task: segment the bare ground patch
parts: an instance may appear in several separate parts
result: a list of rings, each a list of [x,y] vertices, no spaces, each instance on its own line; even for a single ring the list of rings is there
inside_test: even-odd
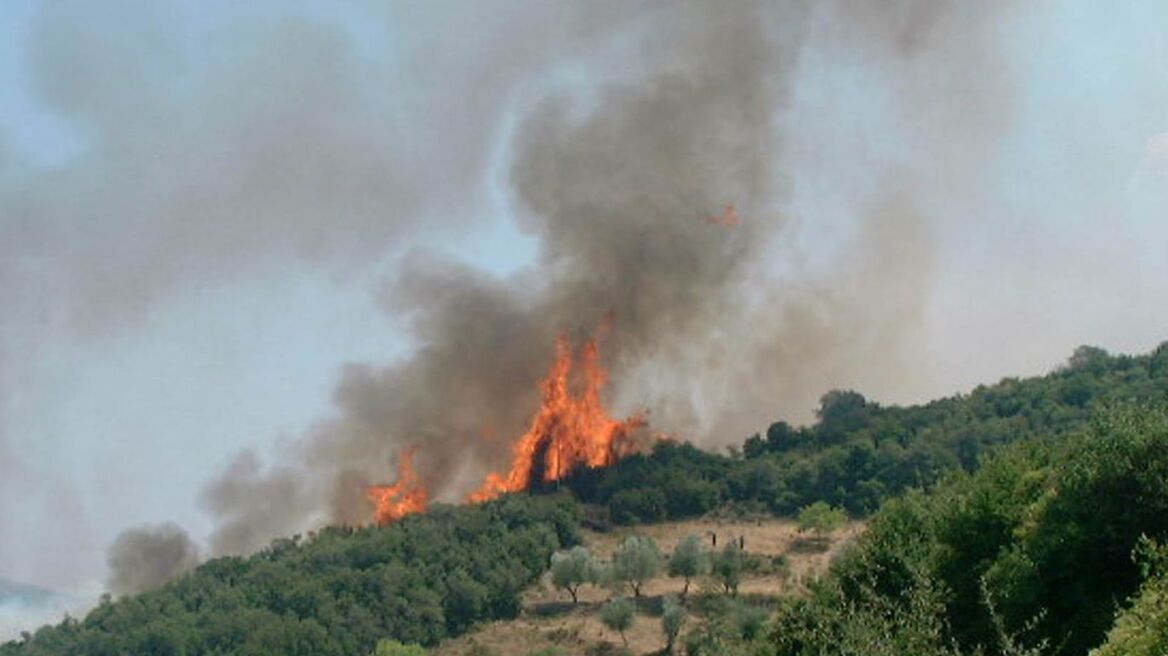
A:
[[[702,535],[709,545],[717,535],[717,549],[731,540],[743,539],[746,552],[760,557],[765,564],[783,556],[785,569],[764,566],[759,574],[745,576],[738,590],[743,597],[770,598],[800,592],[809,581],[821,575],[841,549],[863,531],[865,525],[854,521],[820,542],[799,532],[795,522],[771,518],[755,520],[717,520],[703,519],[635,527],[622,527],[609,532],[584,531],[585,544],[600,558],[608,559],[621,541],[630,534],[653,537],[667,557],[686,534]],[[613,596],[609,590],[587,585],[579,593],[580,604],[573,605],[567,593],[556,591],[546,576],[524,593],[522,614],[514,620],[483,624],[471,633],[443,643],[432,652],[439,656],[466,656],[473,655],[524,656],[547,648],[565,656],[586,656],[605,653],[622,645],[619,635],[605,627],[598,618],[598,609]],[[645,584],[634,626],[625,634],[633,654],[655,654],[664,648],[660,619],[661,598],[681,593],[684,581],[663,576]],[[711,581],[694,581],[690,594],[716,593],[716,585]]]

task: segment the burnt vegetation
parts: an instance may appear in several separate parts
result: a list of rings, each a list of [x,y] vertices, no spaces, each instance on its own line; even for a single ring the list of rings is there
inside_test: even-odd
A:
[[[693,620],[676,640],[689,654],[1038,654],[1050,656],[1163,653],[1168,615],[1164,598],[1168,532],[1168,349],[1168,343],[1143,356],[1110,355],[1096,348],[1080,347],[1066,365],[1044,377],[1005,380],[964,394],[913,407],[883,407],[852,391],[825,394],[816,424],[798,428],[779,421],[726,456],[671,441],[605,469],[581,469],[557,484],[560,492],[511,495],[473,507],[440,505],[385,527],[325,529],[305,537],[278,540],[254,556],[216,558],[154,592],[105,600],[85,617],[40,629],[0,648],[0,656],[159,654],[370,654],[382,639],[428,647],[483,622],[518,615],[521,592],[547,570],[553,554],[580,544],[578,529],[585,514],[593,524],[651,522],[733,509],[791,516],[821,501],[870,519],[868,530],[809,591],[759,608],[745,608],[728,593],[724,602],[695,596],[689,608],[727,608]]]

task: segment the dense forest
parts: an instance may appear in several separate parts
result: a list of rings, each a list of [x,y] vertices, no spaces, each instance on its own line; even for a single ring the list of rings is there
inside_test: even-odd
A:
[[[384,528],[329,528],[306,536],[279,540],[250,558],[216,558],[158,591],[102,603],[82,619],[69,619],[0,647],[0,655],[370,654],[380,638],[429,647],[482,621],[516,616],[520,592],[548,569],[553,554],[578,544],[580,522],[627,524],[695,516],[715,511],[766,512],[789,516],[821,500],[870,519],[869,530],[808,594],[785,601],[762,631],[707,628],[689,654],[902,654],[1071,655],[1162,654],[1168,645],[1168,343],[1146,356],[1113,356],[1092,347],[1079,348],[1066,365],[1050,375],[980,387],[969,393],[913,407],[883,407],[847,390],[825,394],[815,424],[796,428],[780,421],[725,456],[666,441],[609,469],[576,471],[555,494],[515,495],[476,507],[441,506]]]
[[[565,498],[515,496],[475,507],[438,506],[423,515],[412,515],[390,528],[328,528],[308,536],[277,540],[268,548],[249,558],[227,557],[212,560],[160,590],[117,600],[106,599],[82,620],[69,619],[54,628],[44,628],[18,642],[0,646],[0,655],[90,656],[153,655],[325,656],[369,653],[379,638],[389,636],[429,646],[482,620],[512,617],[519,611],[519,593],[543,572],[555,550],[576,544],[578,519],[575,503]]]
[[[1146,356],[1111,355],[1095,347],[1079,347],[1064,367],[1046,376],[1023,379],[1009,378],[964,394],[910,407],[883,407],[852,391],[832,391],[823,396],[815,424],[798,428],[781,421],[771,425],[764,435],[752,436],[726,456],[700,450],[688,444],[661,442],[650,455],[627,458],[610,469],[581,471],[566,482],[581,501],[606,507],[608,520],[622,524],[698,516],[731,502],[748,510],[765,510],[785,516],[810,503],[823,500],[861,517],[873,511],[885,500],[912,488],[929,487],[950,469],[974,470],[983,454],[1000,446],[1037,437],[1065,435],[1083,428],[1097,406],[1122,402],[1156,402],[1168,398],[1168,343]]]
[[[975,474],[954,473],[930,493],[913,492],[886,503],[871,521],[870,530],[808,598],[796,600],[779,615],[767,640],[770,653],[784,655],[825,654],[910,654],[925,656],[948,654],[1083,655],[1107,640],[1097,654],[1151,655],[1168,653],[1168,601],[1165,597],[1168,532],[1168,405],[1156,407],[1131,406],[1097,412],[1089,427],[1063,440],[1048,437],[1015,445],[988,459]]]

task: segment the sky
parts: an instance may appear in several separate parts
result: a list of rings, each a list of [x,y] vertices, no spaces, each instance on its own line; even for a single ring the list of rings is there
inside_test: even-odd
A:
[[[808,421],[820,393],[847,386],[881,402],[914,402],[1056,367],[1081,343],[1138,353],[1168,339],[1168,5],[1154,0],[937,3],[903,0],[860,11],[843,2],[774,4],[764,55],[732,52],[721,25],[690,5],[500,1],[483,3],[272,2],[268,3],[8,0],[0,12],[0,577],[64,591],[99,590],[108,576],[105,550],[125,528],[174,521],[208,554],[224,518],[206,492],[245,451],[303,472],[325,448],[334,430],[350,436],[355,371],[427,372],[436,334],[479,334],[474,314],[430,314],[457,302],[412,279],[458,271],[558,318],[596,286],[578,282],[605,261],[594,233],[626,224],[586,223],[594,194],[620,198],[600,208],[686,214],[693,225],[652,245],[713,239],[697,219],[741,198],[745,238],[726,247],[742,266],[701,255],[677,260],[719,278],[709,292],[725,302],[692,301],[701,318],[672,332],[659,321],[630,322],[620,356],[613,402],[623,408],[645,406],[669,428],[711,448],[733,443],[777,418]],[[628,161],[663,170],[690,151],[622,144],[673,120],[684,127],[684,145],[709,149],[709,174],[689,197],[690,166],[669,179],[621,171]],[[664,72],[729,101],[676,111],[657,76]],[[721,83],[757,66],[766,92]],[[660,382],[674,370],[710,376],[685,389]],[[670,197],[648,203],[620,185],[625,179]],[[668,311],[638,299],[626,314]]]

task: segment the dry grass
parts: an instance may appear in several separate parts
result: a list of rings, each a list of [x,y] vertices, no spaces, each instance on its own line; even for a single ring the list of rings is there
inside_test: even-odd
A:
[[[795,523],[788,520],[764,519],[760,520],[698,520],[624,528],[605,533],[584,531],[585,542],[599,558],[608,558],[624,538],[634,534],[652,537],[667,556],[685,535],[696,534],[711,540],[711,534],[716,534],[719,549],[731,539],[744,538],[746,552],[768,559],[784,555],[787,565],[786,572],[768,572],[744,578],[739,590],[742,595],[773,597],[799,591],[810,580],[822,574],[840,549],[863,530],[862,523],[851,523],[820,544],[800,534]],[[524,593],[524,613],[515,620],[485,624],[463,637],[445,642],[433,651],[437,656],[462,656],[476,654],[493,654],[499,656],[521,656],[552,647],[565,656],[586,656],[597,652],[607,643],[611,647],[621,647],[620,637],[600,622],[596,612],[612,595],[609,591],[589,585],[580,591],[580,603],[573,607],[567,593],[555,591],[546,577]],[[646,584],[635,624],[625,635],[633,654],[654,654],[665,648],[658,614],[661,596],[681,593],[684,581],[662,577]],[[715,589],[711,581],[694,581],[690,594]]]

